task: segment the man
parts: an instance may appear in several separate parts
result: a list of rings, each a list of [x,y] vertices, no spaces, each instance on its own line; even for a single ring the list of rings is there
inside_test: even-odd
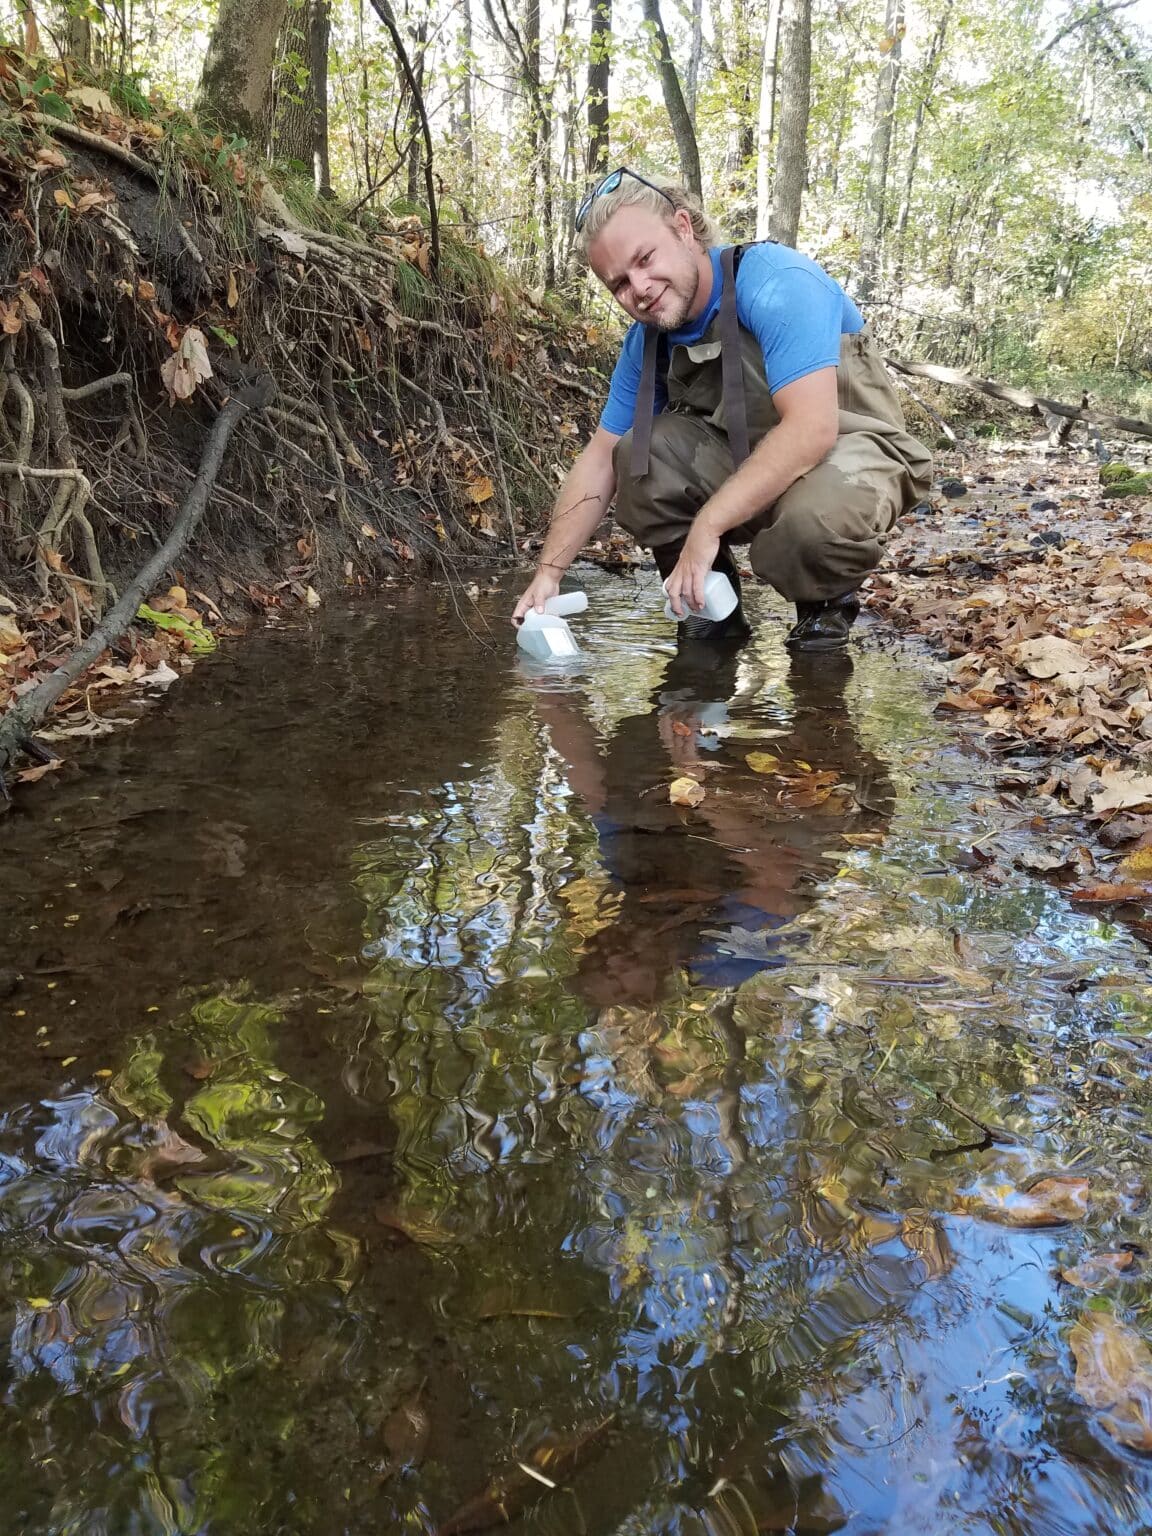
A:
[[[594,272],[632,319],[598,429],[574,464],[561,489],[536,574],[514,609],[514,623],[558,592],[560,578],[616,500],[616,520],[652,551],[684,637],[739,640],[749,633],[740,604],[727,620],[713,622],[688,612],[703,607],[703,585],[711,569],[724,571],[740,591],[731,545],[747,543],[754,573],[796,604],[796,620],[785,642],[796,651],[842,650],[859,609],[856,589],[881,558],[886,535],[902,512],[927,494],[930,455],[907,431],[895,392],[855,305],[828,273],[796,251],[767,241],[740,249],[719,246],[716,228],[684,188],[621,167],[596,184],[576,216],[581,246]]]

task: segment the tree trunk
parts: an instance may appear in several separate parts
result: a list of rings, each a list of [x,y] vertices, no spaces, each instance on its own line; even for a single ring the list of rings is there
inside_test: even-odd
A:
[[[886,194],[904,27],[904,0],[886,0],[884,45],[886,49],[877,85],[865,196],[862,240],[859,264],[859,297],[862,303],[869,302],[875,291],[880,268],[886,223]]]
[[[205,118],[258,144],[263,142],[277,42],[287,0],[220,0],[200,79],[197,108]]]
[[[776,122],[776,102],[781,0],[770,0],[763,51],[757,135],[756,240],[763,240],[768,236],[771,198],[771,161]]]
[[[687,109],[691,120],[694,125],[696,121],[700,67],[703,48],[702,0],[690,0],[690,34],[689,57],[685,77],[685,94]]]
[[[907,231],[910,215],[911,200],[917,166],[921,133],[928,102],[933,92],[946,37],[952,0],[946,0],[945,7],[931,42],[925,61],[906,164],[903,190],[895,230],[896,267],[895,278],[898,287],[902,279]]]
[[[474,187],[476,164],[474,127],[474,57],[471,0],[461,0],[461,24],[460,41],[463,69],[459,144],[464,165],[465,197],[470,203]]]
[[[694,127],[686,105],[678,74],[660,12],[660,0],[641,0],[645,21],[652,27],[657,51],[657,65],[664,99],[677,146],[683,184],[699,197],[702,192],[699,152]]]
[[[420,201],[423,172],[420,103],[423,99],[425,60],[428,30],[427,17],[422,17],[414,30],[410,28],[412,47],[410,58],[415,87],[409,94],[407,117],[407,129],[409,137],[407,185],[406,194],[409,205],[415,207]]]
[[[555,234],[553,213],[551,92],[543,86],[540,63],[541,36],[540,17],[540,0],[525,0],[525,76],[529,94],[529,106],[532,122],[531,136],[535,177],[535,199],[541,233],[538,251],[537,275],[540,282],[549,289],[555,285]]]
[[[811,0],[782,0],[780,73],[781,101],[772,206],[769,221],[769,237],[786,245],[794,246],[798,237],[802,202],[807,170],[807,134],[811,94]]]
[[[609,132],[609,94],[611,59],[610,54],[612,11],[612,0],[593,0],[587,84],[587,106],[588,138],[587,167],[590,177],[601,177],[607,172],[610,151]]]

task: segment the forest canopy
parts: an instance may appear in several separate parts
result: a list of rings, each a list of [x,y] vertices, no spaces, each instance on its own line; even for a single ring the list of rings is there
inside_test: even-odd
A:
[[[218,5],[166,0],[70,0],[70,4],[16,4],[9,39],[107,85],[134,114],[193,108],[217,130],[220,155],[271,162],[363,215],[410,215],[464,232],[530,287],[574,289],[582,277],[573,252],[573,210],[590,179],[619,163],[684,177],[734,238],[773,237],[799,244],[854,289],[888,346],[970,371],[1066,393],[1084,388],[1144,415],[1152,392],[1152,47],[1147,0],[844,0],[403,0],[218,0]]]

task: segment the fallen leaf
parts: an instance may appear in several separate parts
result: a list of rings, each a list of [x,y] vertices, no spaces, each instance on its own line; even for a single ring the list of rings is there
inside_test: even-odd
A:
[[[1152,775],[1138,773],[1134,770],[1103,770],[1099,776],[1102,789],[1092,795],[1092,813],[1098,815],[1117,810],[1133,809],[1152,803]]]
[[[389,1416],[384,1425],[382,1434],[389,1460],[386,1476],[419,1466],[424,1458],[431,1432],[431,1418],[421,1402],[422,1384],[420,1389],[408,1400],[397,1407]]]
[[[1121,861],[1119,868],[1123,874],[1138,880],[1152,881],[1152,847],[1145,847],[1130,854]]]
[[[310,609],[317,609],[321,604],[321,600],[320,596],[310,584],[305,590],[305,604]]]
[[[761,752],[753,752],[745,755],[745,761],[752,771],[759,774],[771,774],[776,773],[780,766],[780,758],[772,754]]]
[[[1104,882],[1092,885],[1073,889],[1067,893],[1073,900],[1090,903],[1108,903],[1138,901],[1147,899],[1150,893],[1147,887],[1133,883],[1117,883]]]
[[[235,272],[233,269],[229,274],[226,301],[228,309],[234,309],[238,306],[239,298],[238,289]]]
[[[47,762],[21,770],[15,776],[15,781],[21,783],[35,783],[51,772],[55,771],[63,766],[63,758],[54,758]]]
[[[1080,1264],[1060,1271],[1060,1278],[1072,1286],[1092,1291],[1100,1289],[1125,1272],[1131,1270],[1134,1260],[1130,1250],[1112,1253],[1103,1253],[1086,1257]]]
[[[72,209],[74,206],[71,196],[66,189],[58,188],[53,193],[55,204],[60,207]]]
[[[467,489],[468,496],[475,504],[481,504],[491,499],[495,495],[493,484],[490,478],[486,476],[481,476],[469,482]]]
[[[672,804],[691,808],[699,805],[705,799],[705,791],[702,785],[695,780],[687,777],[681,777],[672,782],[669,791],[669,798]]]
[[[1152,1451],[1152,1353],[1142,1336],[1111,1313],[1092,1311],[1085,1313],[1069,1333],[1069,1344],[1076,1363],[1075,1388],[1090,1408],[1101,1414],[1101,1423],[1108,1433],[1123,1445],[1142,1451]]]
[[[1129,545],[1125,552],[1126,556],[1152,564],[1152,541],[1144,540],[1139,540]]]
[[[1063,686],[1075,691],[1084,686],[1088,678],[1106,671],[1084,653],[1081,647],[1073,642],[1056,636],[1047,635],[1006,648],[1007,652],[1030,676],[1038,679],[1059,681]]]
[[[306,241],[299,235],[289,230],[277,229],[272,232],[288,252],[298,257],[305,257],[308,253],[308,247]]]
[[[13,617],[7,614],[0,614],[0,655],[22,650],[26,642],[26,638]]]
[[[1087,1178],[1059,1175],[1038,1181],[1025,1192],[1016,1188],[991,1188],[980,1191],[977,1195],[963,1197],[962,1208],[979,1217],[1005,1225],[1026,1228],[1040,1228],[1060,1226],[1083,1219],[1087,1215],[1091,1189]]]
[[[80,106],[95,114],[111,116],[116,114],[116,108],[110,96],[104,91],[94,86],[87,85],[78,87],[74,87],[67,92],[68,101]]]
[[[207,352],[205,336],[197,327],[189,326],[185,331],[175,352],[161,367],[161,377],[170,395],[170,406],[174,406],[178,400],[186,400],[192,396],[199,384],[212,377],[213,371]]]

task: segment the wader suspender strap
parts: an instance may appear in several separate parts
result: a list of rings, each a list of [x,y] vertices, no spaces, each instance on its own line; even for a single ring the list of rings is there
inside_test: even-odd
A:
[[[727,247],[721,252],[722,292],[718,318],[721,347],[721,377],[727,432],[734,468],[738,468],[749,456],[750,446],[743,372],[742,351],[736,303],[735,262],[739,247]]]
[[[655,325],[645,328],[641,375],[634,411],[629,471],[633,478],[641,478],[648,473],[652,426],[655,409],[655,390],[660,334]]]
[[[736,259],[741,247],[727,247],[721,253],[722,293],[718,319],[721,345],[722,391],[733,463],[737,468],[749,457],[750,447],[735,285]],[[661,334],[656,326],[645,328],[641,375],[634,411],[629,469],[632,478],[641,478],[648,473],[655,402],[655,390]]]

